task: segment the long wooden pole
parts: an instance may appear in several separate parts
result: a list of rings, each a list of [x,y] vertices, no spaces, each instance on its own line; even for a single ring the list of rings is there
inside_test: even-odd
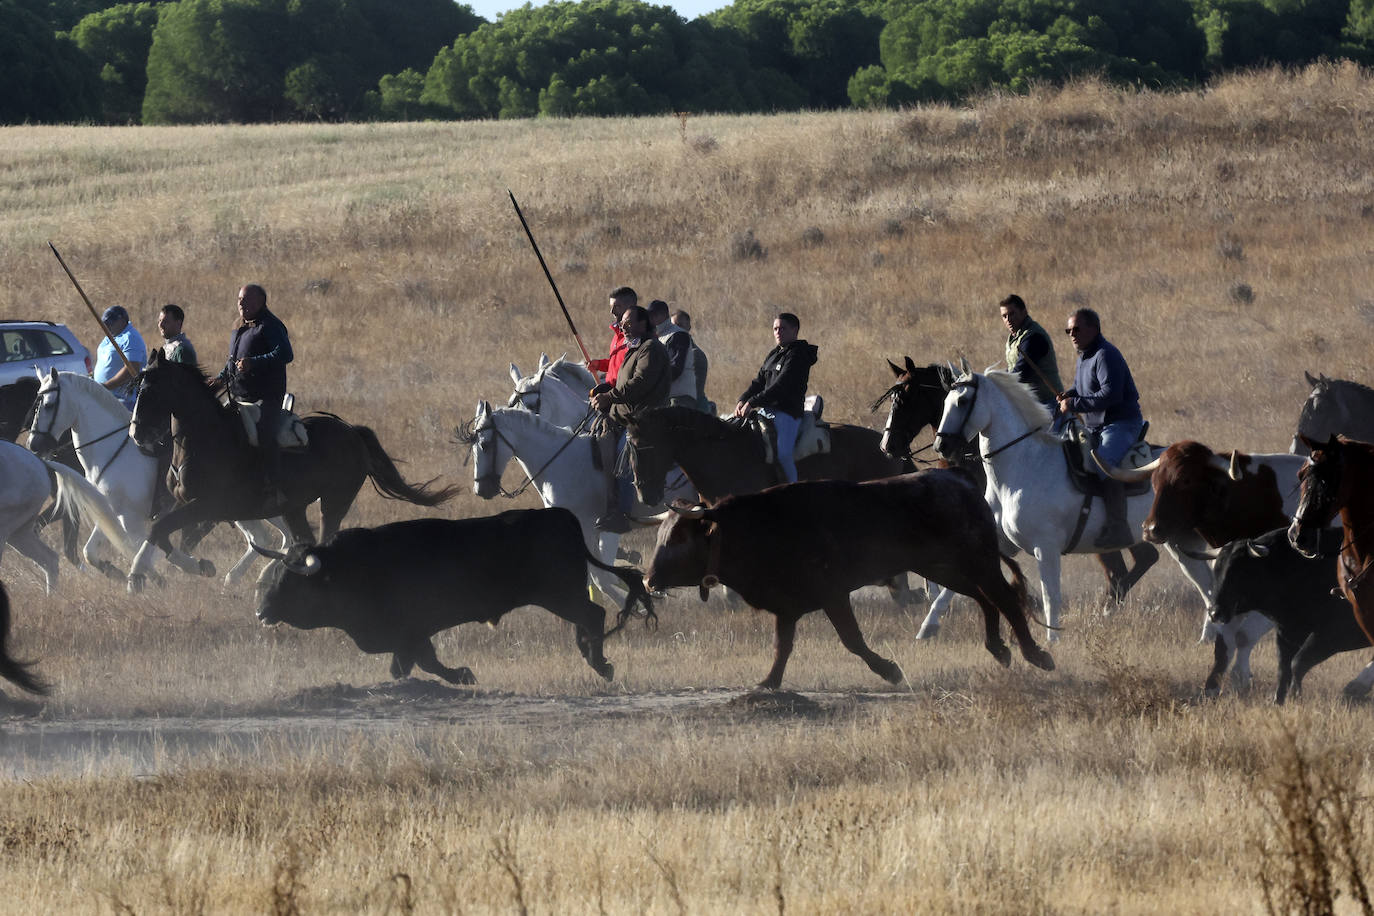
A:
[[[111,334],[87,295],[58,251],[50,241],[49,246],[69,278],[107,340],[111,343],[130,375],[136,379],[139,371],[129,360],[116,340]]]
[[[576,342],[584,357],[584,362],[591,363],[591,357],[576,328],[527,222],[512,192],[508,188],[508,194],[518,217],[543,271],[555,295],[561,310]]]

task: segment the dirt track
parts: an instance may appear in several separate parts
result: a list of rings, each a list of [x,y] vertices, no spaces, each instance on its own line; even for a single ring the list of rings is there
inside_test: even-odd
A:
[[[415,678],[363,687],[342,684],[304,690],[277,706],[248,708],[219,715],[134,718],[50,718],[40,703],[0,695],[0,777],[33,778],[48,774],[98,773],[111,769],[149,776],[160,774],[173,758],[179,767],[192,759],[251,749],[265,740],[301,741],[346,735],[382,736],[450,726],[486,726],[559,731],[595,728],[615,719],[670,716],[718,721],[736,721],[757,718],[819,718],[867,703],[912,700],[910,691],[821,692],[752,691],[735,688],[686,689],[668,692],[595,696],[531,696],[498,691],[456,688]]]

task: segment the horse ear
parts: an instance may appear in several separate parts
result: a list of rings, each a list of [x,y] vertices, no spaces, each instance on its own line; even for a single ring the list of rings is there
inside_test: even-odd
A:
[[[488,402],[484,400],[479,400],[475,413],[475,417],[479,419],[489,414],[490,412],[490,406]]]
[[[536,372],[543,370],[551,363],[546,353],[541,353]]]
[[[1304,371],[1304,376],[1307,383],[1309,387],[1317,387],[1319,383],[1318,379],[1314,379],[1308,372]]]
[[[961,356],[960,361],[960,366],[964,375],[968,375],[971,374],[971,368],[966,358]]]
[[[55,385],[58,381],[58,371],[56,367],[51,367],[48,377]]]
[[[916,372],[917,368],[910,356],[905,356],[905,368],[907,372],[913,374]]]
[[[519,384],[523,376],[516,364],[512,362],[509,367],[509,370],[513,383]]]

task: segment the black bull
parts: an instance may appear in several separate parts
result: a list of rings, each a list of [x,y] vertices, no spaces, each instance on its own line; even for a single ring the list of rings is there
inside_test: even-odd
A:
[[[798,618],[816,609],[824,610],[846,648],[863,659],[875,673],[894,684],[904,677],[899,667],[868,648],[855,619],[848,594],[863,585],[912,571],[976,600],[985,615],[985,646],[1003,666],[1010,663],[1010,651],[1001,638],[998,614],[1006,617],[1028,662],[1052,670],[1053,658],[1032,640],[1025,611],[1025,583],[1017,564],[999,553],[997,533],[991,510],[964,474],[948,470],[933,470],[868,482],[811,481],[725,498],[711,507],[697,507],[688,515],[669,517],[660,527],[648,577],[650,588],[708,586],[717,581],[735,590],[750,605],[776,615],[775,660],[761,687],[778,688],[791,652]],[[1013,581],[1003,579],[998,560],[1009,567]]]
[[[605,612],[587,596],[587,563],[611,571],[624,581],[630,593],[619,616],[618,631],[637,600],[652,620],[652,606],[638,569],[605,565],[587,552],[578,519],[564,508],[508,511],[497,516],[457,520],[417,519],[375,527],[343,529],[324,545],[294,549],[289,557],[260,551],[285,561],[276,570],[259,603],[258,618],[265,624],[281,622],[303,629],[330,627],[341,629],[366,653],[392,653],[391,675],[398,678],[408,675],[414,665],[451,683],[470,684],[476,681],[468,667],[448,668],[438,661],[431,639],[439,632],[465,622],[496,622],[508,611],[527,605],[541,606],[575,625],[577,646],[592,669],[609,681],[614,669],[602,653]]]

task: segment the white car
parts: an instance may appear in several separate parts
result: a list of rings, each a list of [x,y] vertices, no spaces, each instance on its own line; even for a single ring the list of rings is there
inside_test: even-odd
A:
[[[36,370],[46,374],[51,369],[81,373],[89,375],[94,367],[91,354],[65,325],[47,321],[0,319],[0,386],[10,384],[23,377],[34,378]]]

